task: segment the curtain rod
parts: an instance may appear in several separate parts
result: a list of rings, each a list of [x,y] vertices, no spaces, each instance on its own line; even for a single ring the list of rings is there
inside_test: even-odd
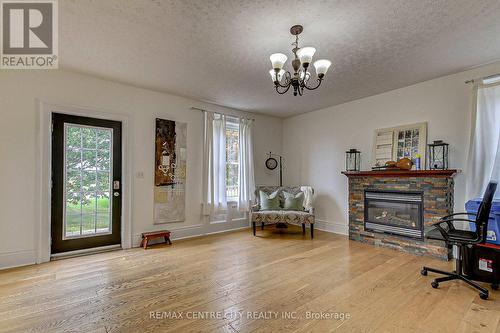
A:
[[[470,79],[464,82],[467,83],[465,84],[473,83],[477,80],[484,80],[500,76],[500,73],[496,74],[495,74],[484,77],[479,78],[475,79]]]
[[[218,112],[214,112],[212,113],[220,114],[232,117],[238,118],[242,118],[254,121],[256,120],[253,118],[244,117],[228,113]],[[191,107],[192,110],[196,110],[204,112],[213,112],[211,111],[210,111],[196,107]]]

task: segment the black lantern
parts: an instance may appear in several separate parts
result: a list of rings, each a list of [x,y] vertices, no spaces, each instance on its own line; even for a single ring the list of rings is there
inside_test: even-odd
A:
[[[361,152],[356,149],[351,149],[347,151],[346,152],[346,171],[360,171],[360,167],[361,161],[360,154]]]
[[[448,169],[448,152],[449,144],[445,143],[441,140],[428,144],[429,152],[429,169],[434,170],[444,170]]]

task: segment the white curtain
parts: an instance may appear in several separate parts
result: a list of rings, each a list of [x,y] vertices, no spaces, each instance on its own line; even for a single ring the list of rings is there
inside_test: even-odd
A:
[[[466,190],[467,200],[481,196],[490,180],[500,181],[500,84],[488,86],[484,86],[476,84],[474,88],[475,101],[473,107],[473,113],[471,129],[471,137],[467,168],[466,181]],[[496,191],[495,198],[500,198],[500,191]]]
[[[226,185],[226,119],[225,115],[217,114],[210,112],[205,112],[205,128],[203,166],[203,214],[208,215],[215,213],[219,213],[227,210]]]
[[[253,131],[253,120],[249,119],[239,118],[239,149],[238,153],[239,165],[239,198],[238,203],[240,211],[248,211],[251,205],[251,201],[253,200],[255,186],[254,175],[253,143],[252,133]]]

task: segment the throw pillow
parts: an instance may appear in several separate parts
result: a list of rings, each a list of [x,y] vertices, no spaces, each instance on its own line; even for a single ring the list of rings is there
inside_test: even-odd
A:
[[[300,192],[294,195],[294,194],[286,192],[283,192],[285,197],[284,210],[304,211],[303,205],[304,197],[304,193]]]
[[[279,198],[278,194],[279,190],[276,190],[276,191],[270,194],[268,194],[262,191],[259,191],[260,203],[260,209],[263,210],[280,210]]]

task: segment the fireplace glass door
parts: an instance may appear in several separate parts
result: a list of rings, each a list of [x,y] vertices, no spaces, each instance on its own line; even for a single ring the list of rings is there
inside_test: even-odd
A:
[[[409,237],[421,238],[423,236],[422,193],[410,192],[395,192],[368,190],[365,193],[365,229],[372,231],[396,234]]]
[[[418,226],[418,222],[420,218],[420,213],[418,205],[410,203],[379,201],[373,200],[369,202],[368,211],[368,219],[371,221],[376,221],[383,224],[396,226],[410,228],[415,228]]]

